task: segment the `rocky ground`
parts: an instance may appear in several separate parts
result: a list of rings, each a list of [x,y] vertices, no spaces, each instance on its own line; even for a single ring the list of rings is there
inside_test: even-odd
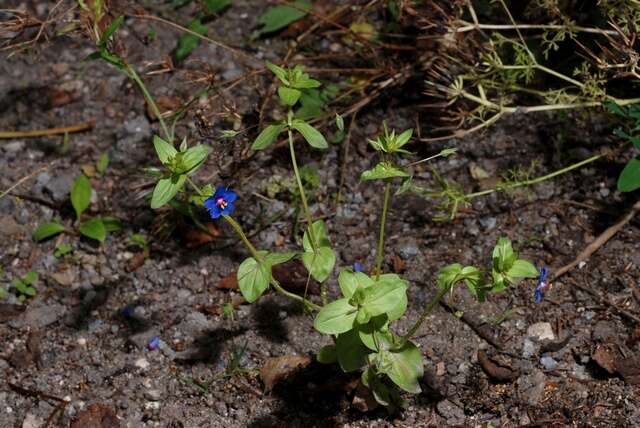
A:
[[[271,293],[252,305],[238,303],[239,292],[223,287],[247,253],[223,224],[211,225],[221,234],[211,241],[197,234],[193,226],[167,209],[152,211],[143,197],[151,182],[141,168],[157,165],[150,139],[157,129],[137,91],[123,75],[102,63],[81,61],[93,50],[86,40],[61,36],[35,52],[0,59],[0,130],[52,128],[95,120],[94,129],[67,137],[0,139],[0,189],[5,190],[27,175],[31,176],[0,201],[0,285],[9,292],[0,303],[0,367],[0,427],[83,426],[171,427],[424,426],[575,426],[630,427],[640,425],[638,341],[640,257],[639,222],[633,220],[585,262],[558,280],[541,305],[533,304],[534,281],[528,281],[479,305],[461,287],[449,302],[462,318],[439,306],[416,337],[427,362],[422,395],[405,397],[408,407],[399,414],[389,415],[381,408],[364,413],[353,407],[352,378],[313,362],[267,392],[258,372],[271,357],[312,356],[328,340],[313,330],[312,319],[296,304]],[[411,282],[408,315],[396,324],[397,331],[406,331],[435,292],[434,276],[440,267],[453,262],[486,266],[498,237],[508,236],[522,256],[540,266],[559,267],[569,262],[633,204],[633,196],[615,192],[615,180],[623,163],[605,160],[521,192],[477,198],[452,221],[435,222],[436,202],[412,194],[394,198],[388,225],[386,268],[400,272]],[[258,80],[198,99],[198,107],[178,126],[178,134],[211,146],[214,154],[196,177],[201,183],[227,184],[239,192],[238,218],[260,248],[297,249],[291,230],[295,214],[287,191],[266,197],[273,176],[289,177],[287,150],[277,148],[252,156],[247,149],[255,131],[224,141],[218,134],[237,118],[224,115],[230,105],[243,118],[256,117],[269,82]],[[440,175],[472,191],[487,184],[478,180],[478,170],[491,179],[516,166],[536,161],[535,176],[590,156],[611,141],[611,126],[599,115],[552,116],[516,114],[480,134],[414,149],[427,155],[453,145],[458,155],[432,163]],[[301,164],[317,166],[322,184],[313,191],[313,215],[325,217],[340,267],[360,262],[369,270],[373,265],[381,190],[358,177],[376,159],[365,141],[381,132],[383,118],[396,129],[414,126],[415,108],[381,101],[362,111],[353,127],[342,202],[334,204],[344,158],[340,144],[323,153],[301,150]],[[117,217],[124,227],[100,245],[70,234],[37,244],[31,235],[37,225],[57,217],[71,228],[74,218],[68,194],[75,176],[90,169],[102,153],[110,153],[111,163],[103,176],[93,175],[90,214]],[[120,32],[133,64],[162,60],[175,43],[178,33],[166,27],[130,18]],[[210,37],[244,43],[258,13],[251,2],[237,1],[211,28]],[[210,64],[220,82],[232,81],[245,73],[245,64],[226,49],[202,43],[184,69],[200,69],[196,59]],[[183,70],[146,77],[156,97],[187,99],[194,89]],[[287,43],[281,37],[256,40],[244,48],[258,61],[283,58]],[[37,294],[23,305],[9,284],[30,271],[38,272]],[[213,137],[198,132],[199,111],[209,113]],[[427,186],[434,178],[429,168],[417,169],[416,183]],[[128,237],[141,233],[150,243],[148,255]],[[281,274],[295,289],[297,265]],[[68,243],[74,251],[61,257],[53,254],[60,243]],[[233,318],[222,314],[223,303],[237,303]],[[152,27],[157,35],[151,42],[143,38]],[[328,283],[332,294],[338,294],[334,276]],[[186,7],[175,20],[193,12]]]

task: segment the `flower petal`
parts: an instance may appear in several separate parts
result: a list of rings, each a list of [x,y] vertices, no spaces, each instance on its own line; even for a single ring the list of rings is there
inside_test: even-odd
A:
[[[237,198],[237,193],[232,190],[226,189],[225,191],[224,198],[227,203],[231,203],[235,201]]]
[[[203,204],[206,209],[210,210],[214,209],[217,205],[216,206],[216,201],[214,197],[210,197],[206,199]]]
[[[210,215],[212,219],[216,219],[220,217],[222,215],[223,211],[216,205],[211,209],[209,211]]]
[[[223,215],[227,215],[231,214],[234,210],[234,206],[233,203],[229,202],[228,202],[227,206],[221,211]]]
[[[224,186],[218,186],[213,196],[211,197],[215,200],[220,199],[218,198],[223,198],[225,197],[226,189]]]

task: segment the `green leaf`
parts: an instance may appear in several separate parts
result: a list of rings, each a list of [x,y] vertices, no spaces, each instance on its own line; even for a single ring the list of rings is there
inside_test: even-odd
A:
[[[299,9],[307,10],[311,9],[311,4],[305,0],[298,0],[294,3],[298,8],[282,5],[271,7],[263,14],[258,19],[258,24],[263,27],[259,30],[261,34],[266,34],[274,32],[284,28],[290,24],[304,17],[307,13]]]
[[[336,345],[324,345],[318,352],[316,356],[317,361],[323,364],[331,364],[337,362]]]
[[[403,347],[396,351],[389,352],[388,357],[390,365],[384,372],[394,383],[404,390],[411,393],[417,394],[421,392],[419,381],[423,376],[423,361],[421,352],[412,342],[407,341]]]
[[[279,66],[268,61],[267,60],[266,65],[266,66],[283,84],[288,86],[289,85],[288,74],[287,70]]]
[[[27,285],[33,285],[38,280],[38,276],[37,272],[31,271],[29,271],[23,278],[23,282]]]
[[[508,270],[507,275],[513,278],[537,278],[540,274],[537,268],[533,264],[528,261],[521,259],[515,261],[511,268]]]
[[[283,253],[268,253],[265,257],[265,262],[270,266],[284,263],[288,261],[293,258],[297,254],[294,252],[287,252]]]
[[[124,20],[124,16],[121,15],[111,22],[111,23],[103,33],[101,37],[100,38],[99,44],[105,46],[109,39],[115,32],[120,27]]]
[[[109,160],[109,155],[106,151],[100,157],[96,163],[96,169],[99,174],[103,175],[105,172],[109,164],[110,158]]]
[[[392,276],[384,275],[371,287],[365,289],[365,299],[361,307],[370,315],[375,316],[387,313],[390,321],[398,319],[405,312],[407,305],[407,300],[406,291],[408,287],[408,283],[396,275]]]
[[[376,351],[390,349],[393,344],[394,338],[390,331],[389,333],[388,326],[389,320],[386,314],[382,314],[371,318],[367,324],[357,324],[355,329],[358,333],[360,339],[365,346],[371,350]]]
[[[238,270],[237,275],[238,286],[244,298],[250,303],[258,299],[268,287],[271,276],[271,268],[268,264],[259,262],[251,256],[243,261]],[[263,258],[267,255],[265,251],[260,251],[259,253]]]
[[[388,386],[380,379],[380,376],[377,376],[373,368],[369,366],[363,373],[361,377],[362,383],[369,388],[373,395],[376,401],[383,406],[388,407],[392,404],[392,400],[391,393]]]
[[[172,145],[158,136],[154,134],[153,141],[154,147],[156,151],[157,155],[159,159],[162,164],[169,164],[171,160],[175,157],[178,152]]]
[[[303,93],[299,89],[289,88],[285,86],[280,86],[278,89],[278,94],[280,99],[285,106],[293,106],[297,103]]]
[[[344,297],[351,298],[357,289],[360,288],[364,289],[374,284],[373,279],[361,272],[354,272],[350,269],[345,269],[340,272],[338,279],[338,282],[341,290]]]
[[[401,195],[411,190],[413,186],[413,176],[409,176],[405,178],[404,178],[402,183],[401,185],[396,191],[394,195],[396,196]]]
[[[617,189],[622,192],[630,192],[640,188],[640,159],[634,158],[629,161],[624,168],[620,175],[618,179],[617,185]]]
[[[107,232],[110,233],[120,231],[122,228],[122,224],[121,220],[115,217],[102,217],[102,221],[104,225]]]
[[[363,172],[361,176],[361,180],[365,181],[383,179],[387,179],[397,177],[408,177],[411,175],[406,172],[398,168],[387,162],[379,162],[373,169],[369,170]]]
[[[454,263],[443,268],[438,272],[437,277],[437,282],[438,288],[443,289],[450,289],[455,283],[462,270],[462,265],[458,263]]]
[[[60,243],[56,248],[54,252],[54,256],[59,258],[73,251],[73,247],[70,244],[66,243]]]
[[[342,116],[337,113],[336,113],[335,117],[336,125],[339,131],[344,132],[344,120]]]
[[[91,185],[88,178],[84,175],[79,175],[76,179],[72,187],[71,192],[71,201],[73,206],[76,213],[76,217],[79,219],[82,213],[89,207],[91,199]]]
[[[511,267],[517,259],[517,255],[514,251],[512,247],[511,242],[508,238],[501,237],[494,248],[492,256],[493,260],[493,266],[497,271],[502,272],[507,272]]]
[[[232,4],[232,0],[204,0],[204,12],[209,15],[219,13],[221,12]]]
[[[312,225],[313,229],[313,233],[316,240],[316,244],[321,247],[325,246],[330,248],[331,244],[326,233],[326,228],[325,224],[323,220],[317,220]],[[307,251],[313,251],[309,235],[309,231],[307,229],[303,235],[303,248]]]
[[[55,222],[48,222],[50,223],[45,223],[38,226],[34,232],[33,236],[36,241],[41,241],[45,239],[61,233],[65,231],[65,227],[59,223]]]
[[[357,309],[349,303],[349,299],[343,298],[334,301],[322,307],[322,308],[318,313],[314,321],[314,326],[317,331],[327,334],[340,334],[352,329],[357,313]]]
[[[362,343],[356,331],[354,330],[350,330],[345,333],[339,334],[336,339],[336,350],[338,362],[344,372],[351,372],[359,369],[366,365],[366,357],[370,352]]]
[[[107,232],[106,228],[104,224],[101,219],[97,218],[93,218],[81,224],[79,228],[79,232],[84,236],[95,240],[101,242],[105,240]]]
[[[315,251],[305,251],[302,255],[302,260],[305,267],[311,274],[312,277],[317,281],[322,283],[328,278],[332,271],[336,261],[336,257],[333,251],[330,247],[322,246],[324,247],[318,247]]]
[[[280,133],[286,126],[285,124],[273,124],[266,127],[258,136],[254,142],[251,147],[252,150],[263,150],[274,142],[276,138]]]
[[[204,144],[200,144],[190,148],[185,151],[182,159],[182,163],[184,170],[178,172],[181,173],[191,174],[199,168],[206,159],[210,152],[210,147]]]
[[[192,53],[191,52],[200,44],[200,38],[192,34],[184,33],[178,38],[178,45],[175,52],[175,57],[178,62],[180,62]],[[200,16],[198,16],[188,24],[188,29],[200,35],[206,35],[208,30],[203,24]]]
[[[399,135],[395,139],[393,147],[394,151],[398,151],[400,149],[409,142],[411,138],[413,133],[413,129],[407,129]]]
[[[313,127],[302,120],[297,119],[292,122],[291,126],[299,132],[300,132],[306,141],[313,147],[320,149],[324,149],[328,147],[328,143],[322,134],[317,130]]]
[[[156,209],[171,201],[183,185],[186,179],[186,175],[174,176],[171,177],[160,179],[157,183],[152,194],[151,207],[152,209]]]

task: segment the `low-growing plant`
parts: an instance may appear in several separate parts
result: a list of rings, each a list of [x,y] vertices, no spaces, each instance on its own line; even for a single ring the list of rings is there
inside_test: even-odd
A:
[[[36,285],[38,278],[38,274],[30,270],[25,276],[21,277],[17,277],[12,281],[11,286],[15,291],[17,295],[20,302],[24,302],[29,299],[33,297],[37,294]]]
[[[640,103],[627,106],[621,106],[613,103],[606,104],[607,109],[625,121],[625,126],[616,129],[614,133],[632,145],[636,152],[640,149]],[[620,174],[617,183],[618,190],[622,192],[630,192],[640,188],[640,155],[636,155],[629,160]]]
[[[267,125],[259,134],[251,146],[255,150],[264,150],[270,146],[284,133],[288,144],[292,170],[305,221],[301,250],[293,252],[275,252],[256,248],[250,241],[240,225],[232,216],[238,194],[225,186],[219,186],[214,190],[211,184],[201,188],[190,177],[204,162],[209,152],[207,148],[198,145],[189,150],[183,140],[180,150],[174,149],[173,142],[153,137],[157,155],[164,167],[151,199],[152,209],[172,202],[176,198],[205,208],[212,219],[222,218],[234,229],[251,254],[240,264],[237,274],[238,288],[248,302],[255,302],[270,288],[300,303],[306,311],[315,312],[314,325],[316,330],[331,337],[333,342],[319,350],[316,358],[323,363],[338,363],[345,372],[361,371],[361,382],[370,389],[377,401],[391,410],[403,404],[398,390],[419,393],[424,364],[421,351],[412,339],[439,301],[459,284],[464,284],[480,302],[490,294],[502,292],[522,279],[538,277],[539,271],[529,262],[519,258],[508,239],[502,237],[493,250],[491,269],[453,263],[440,270],[436,279],[437,293],[410,329],[402,334],[394,330],[393,323],[405,315],[408,304],[407,290],[411,284],[397,274],[384,271],[385,225],[393,196],[392,190],[396,182],[400,182],[396,193],[402,193],[411,183],[411,169],[401,158],[410,153],[406,148],[412,137],[412,129],[397,133],[384,126],[384,134],[368,142],[379,153],[379,161],[370,169],[361,173],[361,181],[380,183],[383,196],[377,241],[375,265],[370,275],[362,271],[361,265],[341,268],[337,278],[341,296],[331,301],[326,283],[332,277],[337,259],[324,220],[315,220],[308,201],[307,192],[297,160],[296,145],[305,142],[313,149],[324,150],[329,145],[321,132],[295,113],[295,109],[305,89],[320,87],[321,83],[307,75],[301,66],[285,68],[267,62],[268,67],[279,80],[278,97],[287,112],[285,119]],[[272,267],[295,258],[301,260],[309,275],[320,284],[320,303],[312,302],[306,294],[299,295],[284,289],[272,273]],[[446,149],[424,161],[453,154],[456,150]],[[344,129],[343,119],[337,115],[336,122],[339,129]],[[183,188],[186,182],[196,193],[192,195]]]
[[[70,197],[71,203],[75,212],[76,218],[73,228],[69,229],[60,222],[56,220],[39,225],[34,232],[33,236],[36,241],[41,241],[63,233],[77,233],[88,238],[99,242],[103,242],[109,233],[119,231],[122,227],[120,220],[114,217],[93,217],[83,220],[83,215],[90,206],[92,194],[92,189],[90,181],[83,173],[75,179],[70,192]],[[56,257],[68,253],[67,248],[63,247],[60,251],[56,250]],[[106,165],[104,165],[103,173],[106,169]]]

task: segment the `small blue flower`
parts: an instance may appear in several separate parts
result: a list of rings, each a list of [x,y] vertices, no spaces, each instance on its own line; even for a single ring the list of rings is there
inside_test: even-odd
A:
[[[158,348],[160,342],[160,338],[159,336],[155,336],[149,341],[148,345],[148,349],[150,350],[154,350]]]
[[[355,262],[353,265],[353,271],[356,272],[361,272],[363,271],[363,267],[361,263],[359,262]]]
[[[547,282],[548,273],[548,269],[544,267],[540,268],[540,273],[534,295],[535,301],[536,304],[540,304],[543,298],[546,291],[551,288],[551,284]]]
[[[205,200],[204,205],[208,210],[212,218],[216,219],[223,215],[228,215],[233,212],[234,208],[233,202],[237,199],[237,193],[222,186],[218,186],[214,194],[214,195]]]

